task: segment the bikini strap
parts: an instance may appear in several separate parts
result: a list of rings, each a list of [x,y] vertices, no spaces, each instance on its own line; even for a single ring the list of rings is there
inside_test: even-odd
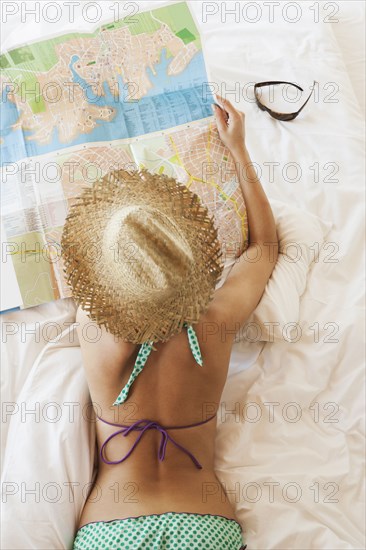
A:
[[[191,351],[197,363],[201,366],[203,366],[203,363],[202,356],[197,336],[195,331],[192,325],[188,325],[187,323],[184,323],[184,325],[187,329],[188,338]]]
[[[217,415],[217,411],[215,413],[206,419],[202,421],[199,422],[186,425],[181,425],[165,426],[159,425],[162,427],[167,430],[170,429],[182,429],[189,428],[201,425],[206,423],[213,419]],[[127,425],[115,423],[108,421],[97,415],[95,416],[104,423],[113,426],[119,427],[128,428],[132,426],[137,423],[144,422],[151,422],[151,420],[147,419],[138,420],[133,424]]]
[[[126,384],[113,404],[113,406],[117,406],[125,402],[128,396],[130,388],[137,377],[143,369],[153,348],[155,350],[153,341],[147,341],[142,344],[138,353],[134,367]],[[190,348],[194,358],[198,365],[203,366],[203,362],[197,336],[192,325],[184,322],[183,327],[187,328],[187,332]]]
[[[158,453],[158,457],[160,461],[164,460],[166,447],[168,442],[169,441],[190,457],[192,461],[198,469],[202,469],[202,466],[196,458],[190,451],[173,439],[173,437],[168,434],[167,430],[172,429],[182,429],[197,426],[206,423],[215,417],[217,413],[203,421],[193,424],[182,426],[164,426],[157,422],[147,419],[138,420],[130,425],[124,425],[108,422],[97,415],[97,417],[105,423],[122,428],[115,432],[108,437],[103,444],[100,450],[100,457],[103,462],[110,465],[122,463],[124,461],[128,458],[136,447],[146,431],[150,429],[155,429],[160,432],[162,437]],[[131,431],[140,431],[141,433],[136,439],[130,450],[120,460],[110,461],[105,457],[105,448],[109,441],[120,434],[126,437]]]
[[[144,342],[141,346],[138,353],[135,364],[132,371],[130,376],[126,384],[122,390],[113,404],[113,406],[117,406],[123,403],[127,399],[130,388],[137,377],[143,369],[150,354],[153,347],[153,343],[148,342]]]

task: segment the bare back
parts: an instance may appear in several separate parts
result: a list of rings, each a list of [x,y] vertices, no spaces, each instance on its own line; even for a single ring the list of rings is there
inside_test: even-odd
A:
[[[213,415],[217,411],[227,374],[233,340],[233,333],[226,334],[210,309],[194,326],[203,359],[203,366],[197,365],[190,350],[186,330],[174,336],[167,342],[153,344],[157,351],[152,351],[143,370],[134,384],[125,403],[116,407],[111,405],[130,376],[140,346],[118,341],[103,328],[99,327],[79,308],[76,318],[84,365],[92,401],[97,414],[107,421],[120,424],[131,424],[139,419],[155,420],[164,426],[176,426],[198,423]],[[164,461],[158,461],[158,450],[160,443],[159,431],[152,430],[145,434],[129,458],[120,464],[108,465],[100,461],[96,483],[82,514],[79,527],[88,522],[170,511],[187,511],[225,515],[235,519],[234,511],[225,496],[214,471],[214,445],[216,429],[216,418],[202,425],[182,430],[169,429],[169,433],[182,445],[187,448],[197,457],[203,468],[198,471],[188,457],[173,445],[168,444]],[[128,437],[118,436],[108,443],[108,460],[118,460],[128,452],[138,434],[130,433]],[[98,421],[96,427],[99,450],[104,440],[117,429]],[[115,483],[128,488],[127,492],[122,490],[116,503],[115,492],[109,488]],[[101,337],[95,342],[87,341],[88,334],[95,337],[96,329]]]

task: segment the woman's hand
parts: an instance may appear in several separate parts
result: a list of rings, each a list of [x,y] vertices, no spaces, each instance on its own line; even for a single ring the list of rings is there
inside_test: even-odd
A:
[[[243,112],[239,111],[227,100],[216,94],[218,102],[222,109],[214,105],[213,107],[220,137],[226,147],[233,153],[245,149],[245,115]]]

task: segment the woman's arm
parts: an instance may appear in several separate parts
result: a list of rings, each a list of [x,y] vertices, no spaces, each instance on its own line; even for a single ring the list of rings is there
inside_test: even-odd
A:
[[[217,124],[220,136],[223,142],[229,149],[236,163],[236,167],[247,210],[249,231],[249,246],[238,259],[232,268],[224,284],[215,293],[207,317],[222,322],[227,326],[236,328],[247,320],[260,301],[269,278],[278,259],[278,241],[275,222],[269,202],[251,163],[250,158],[245,146],[244,114],[236,110],[230,102],[218,96],[223,108],[215,107]]]
[[[248,219],[249,235],[249,244],[256,243],[271,243],[278,248],[278,242],[275,222],[270,204],[262,186],[257,176],[248,152],[244,145],[241,149],[231,153],[236,163],[236,168],[245,202]]]
[[[263,243],[272,243],[274,253],[278,252],[278,242],[275,222],[270,204],[263,188],[257,176],[245,144],[245,114],[235,109],[229,101],[217,96],[223,108],[222,110],[216,107],[216,119],[220,137],[225,145],[229,148],[235,163],[241,189],[243,194],[247,212],[249,231],[249,245],[256,243],[263,246]],[[224,111],[228,113],[229,118],[225,115]]]

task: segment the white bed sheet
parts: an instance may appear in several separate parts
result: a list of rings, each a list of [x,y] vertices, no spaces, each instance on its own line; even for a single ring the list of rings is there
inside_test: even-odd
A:
[[[342,54],[345,66],[352,84],[353,89],[363,114],[365,115],[365,2],[362,0],[351,0],[338,3],[340,8],[339,12],[336,17],[338,21],[331,24],[332,29]]]
[[[361,109],[341,50],[330,25],[312,22],[312,12],[303,8],[302,21],[291,26],[279,17],[273,24],[263,19],[254,25],[244,21],[221,23],[219,14],[202,23],[201,2],[191,2],[191,7],[200,25],[211,80],[232,90],[236,83],[275,79],[289,80],[308,86],[315,78],[322,87],[329,81],[339,84],[338,103],[310,102],[296,121],[286,123],[276,121],[242,98],[238,105],[246,114],[247,142],[252,158],[262,169],[261,180],[269,197],[298,205],[335,225],[328,237],[329,245],[321,251],[320,260],[313,266],[301,304],[300,339],[295,342],[258,343],[252,346],[234,345],[230,373],[223,393],[216,442],[216,469],[242,524],[250,549],[360,549],[365,547],[364,514],[364,322],[363,266],[364,262],[364,125]],[[93,430],[79,413],[73,423],[66,421],[35,423],[21,421],[22,399],[30,407],[36,404],[79,402],[81,408],[87,403],[88,397],[78,344],[67,335],[55,346],[49,346],[36,365],[35,360],[46,344],[45,326],[59,333],[74,320],[75,308],[71,299],[2,315],[3,331],[18,331],[2,347],[2,398],[10,412],[13,401],[20,407],[2,426],[3,486],[7,482],[7,504],[2,504],[3,527],[2,548],[69,548],[81,508],[82,494],[75,488],[73,502],[69,503],[70,493],[63,490],[59,501],[52,504],[42,496],[36,507],[31,497],[21,500],[21,482],[59,483],[78,480],[82,487],[92,478],[94,457]],[[294,173],[287,163],[298,163],[302,171],[302,178],[294,183]],[[336,163],[340,170],[332,176],[339,182],[327,182],[332,166],[325,163]],[[279,162],[272,182],[267,169],[269,162]],[[24,328],[37,330],[41,338],[24,335]],[[320,181],[314,182],[315,163],[319,163]],[[35,526],[39,533],[36,546],[34,540]],[[14,533],[14,516],[19,523]],[[293,422],[295,413],[302,417]]]

